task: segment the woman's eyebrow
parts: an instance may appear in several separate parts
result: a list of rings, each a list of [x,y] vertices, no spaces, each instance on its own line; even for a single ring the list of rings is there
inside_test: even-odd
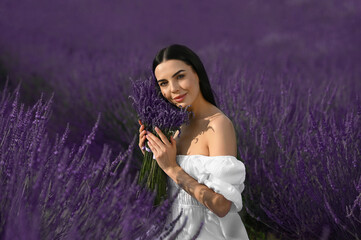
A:
[[[178,74],[183,71],[186,71],[182,69],[176,72],[176,73],[172,75],[172,78],[176,76]],[[157,82],[164,81],[167,79],[159,79],[161,80],[157,80]]]
[[[178,71],[174,74],[173,74],[172,78],[176,76],[178,74],[183,71],[186,71],[184,70],[180,70]]]

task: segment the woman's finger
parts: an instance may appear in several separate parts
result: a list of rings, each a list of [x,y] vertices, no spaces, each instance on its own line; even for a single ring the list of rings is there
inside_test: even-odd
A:
[[[139,141],[140,143],[141,139],[144,139],[142,138],[146,135],[146,131],[144,130],[142,130],[139,135]]]
[[[178,137],[180,132],[178,129],[174,134],[173,137],[174,139]]]
[[[146,131],[144,130],[142,130],[139,135],[139,138],[141,138],[146,135]]]
[[[153,133],[147,132],[146,139],[147,137],[148,141],[150,141],[154,147],[162,150],[165,149],[164,145],[159,138],[152,134]]]
[[[140,136],[139,142],[139,146],[142,147],[144,146],[144,143],[146,138],[147,137],[143,136],[141,138]]]
[[[139,129],[139,132],[141,132],[145,129],[144,125],[141,125]]]
[[[150,149],[154,155],[158,152],[156,147],[149,141],[148,140],[148,145]]]
[[[168,146],[171,145],[167,138],[158,127],[155,127],[155,131],[157,132],[161,139],[164,144]]]
[[[143,147],[145,139],[145,135],[141,136],[139,136],[139,146],[142,145]]]
[[[146,132],[144,128],[145,128],[144,125],[141,125],[139,129],[139,143],[138,145],[144,155],[145,151],[144,150],[145,142],[145,138],[146,140],[145,136]],[[140,120],[137,121],[140,122]]]

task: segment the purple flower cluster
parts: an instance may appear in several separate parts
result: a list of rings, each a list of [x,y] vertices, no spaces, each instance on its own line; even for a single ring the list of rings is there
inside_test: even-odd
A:
[[[174,132],[179,129],[181,125],[188,122],[189,116],[189,112],[184,108],[180,108],[172,104],[162,97],[161,93],[157,90],[156,81],[152,78],[147,78],[149,79],[133,81],[133,95],[130,96],[133,101],[133,105],[137,113],[139,118],[146,128],[146,130],[154,132],[154,127],[158,127],[163,131],[169,132]]]
[[[167,237],[167,230],[173,226],[165,227],[165,221],[172,199],[167,200],[158,208],[153,207],[154,194],[139,186],[135,178],[130,176],[129,172],[134,144],[134,140],[129,146],[128,150],[120,154],[114,159],[110,158],[112,149],[104,145],[102,154],[98,160],[93,159],[87,151],[95,137],[95,132],[99,123],[99,118],[91,132],[79,147],[75,145],[68,149],[66,142],[69,125],[61,137],[57,136],[54,144],[50,141],[45,127],[51,112],[51,99],[47,101],[40,99],[36,104],[29,108],[19,102],[19,89],[13,94],[8,93],[6,89],[0,93],[0,231],[1,239],[136,239],[156,239],[160,236]]]

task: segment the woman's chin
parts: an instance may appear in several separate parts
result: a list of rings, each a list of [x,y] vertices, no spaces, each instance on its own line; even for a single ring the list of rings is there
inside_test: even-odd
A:
[[[188,104],[185,102],[173,102],[171,103],[180,108],[185,108],[190,104]]]
[[[184,103],[176,103],[176,106],[180,108],[185,108],[186,106],[186,104]]]

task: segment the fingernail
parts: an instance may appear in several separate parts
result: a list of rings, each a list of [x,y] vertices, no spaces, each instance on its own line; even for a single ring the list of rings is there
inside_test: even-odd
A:
[[[155,130],[158,131],[159,130],[158,127],[155,127]]]

